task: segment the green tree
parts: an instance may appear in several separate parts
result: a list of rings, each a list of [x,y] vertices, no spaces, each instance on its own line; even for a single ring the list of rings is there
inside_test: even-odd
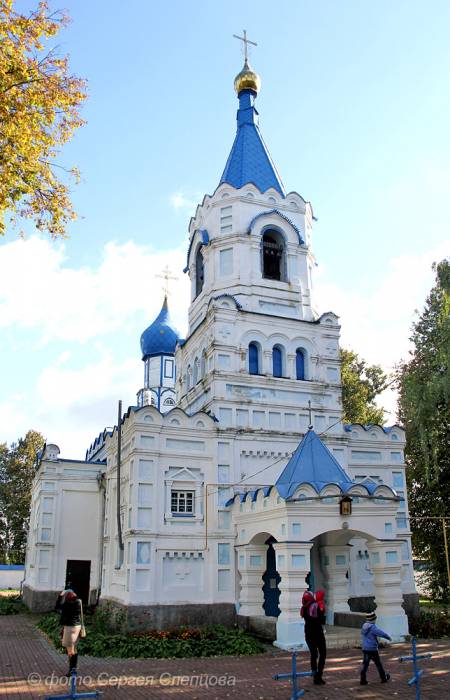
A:
[[[50,12],[47,1],[40,2],[37,8],[26,14],[15,10],[13,0],[0,0],[0,234],[5,232],[5,214],[9,214],[13,224],[19,217],[33,219],[38,229],[48,231],[52,237],[65,236],[68,221],[75,218],[69,195],[67,176],[78,179],[77,169],[67,169],[54,161],[61,147],[69,140],[76,129],[84,123],[78,111],[86,96],[86,87],[83,80],[70,74],[67,57],[59,56],[55,49],[48,50],[46,42],[53,39],[69,20],[65,12]]]
[[[374,424],[382,425],[384,421],[384,409],[377,406],[375,402],[376,397],[385,389],[388,383],[387,377],[379,365],[369,365],[354,352],[348,349],[341,349],[340,355],[341,359],[341,370],[342,398],[344,414],[344,421],[349,423]]]
[[[30,429],[24,438],[20,438],[17,443],[13,443],[9,449],[6,444],[0,445],[0,555],[5,563],[23,563],[25,558],[26,542],[31,499],[31,489],[35,471],[36,453],[44,446],[44,439],[40,433]]]
[[[444,551],[442,522],[438,520],[427,520],[418,518],[450,516],[450,465],[448,455],[448,448],[450,436],[450,371],[449,366],[450,344],[450,265],[447,259],[434,266],[436,282],[427,299],[422,313],[413,326],[411,359],[400,366],[398,372],[399,402],[399,418],[406,430],[405,460],[408,467],[407,472],[410,514],[418,519],[411,521],[414,554],[429,563],[428,578],[430,593],[436,597],[450,597]]]

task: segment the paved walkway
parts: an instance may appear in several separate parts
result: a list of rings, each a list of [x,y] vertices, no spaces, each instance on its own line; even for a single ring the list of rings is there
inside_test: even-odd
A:
[[[90,657],[80,658],[79,673],[84,676],[84,682],[79,688],[104,691],[101,698],[123,700],[153,699],[162,700],[215,700],[251,698],[255,700],[289,700],[290,695],[288,682],[272,680],[272,674],[290,672],[290,655],[273,649],[264,655],[240,658],[232,657],[160,660],[144,659],[101,659]],[[0,616],[0,700],[30,700],[63,693],[65,685],[57,680],[67,671],[67,659],[53,648],[35,627],[31,615]],[[408,645],[396,645],[382,651],[385,667],[391,672],[392,682],[381,686],[373,668],[369,672],[369,686],[359,686],[358,679],[361,652],[355,649],[330,651],[325,674],[327,685],[320,687],[313,686],[310,678],[305,678],[300,687],[306,687],[309,700],[379,700],[393,697],[397,700],[414,700],[415,690],[407,687],[407,681],[411,674],[411,664],[401,664],[395,659],[409,652]],[[450,639],[420,644],[420,651],[432,651],[433,658],[423,663],[424,670],[422,700],[444,700],[450,697]],[[305,670],[308,656],[303,653],[299,655],[300,670]]]

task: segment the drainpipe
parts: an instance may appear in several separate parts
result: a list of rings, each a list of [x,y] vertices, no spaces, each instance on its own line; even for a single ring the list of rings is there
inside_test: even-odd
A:
[[[98,580],[96,604],[98,606],[101,594],[103,570],[104,535],[105,508],[106,500],[106,494],[105,473],[100,471],[97,473],[97,480],[100,492],[101,502],[100,532],[99,535],[100,548],[99,557],[99,565]]]
[[[117,457],[117,490],[116,488],[117,502],[116,506],[117,514],[117,527],[119,547],[122,553],[122,561],[123,559],[123,553],[124,547],[122,535],[122,526],[120,514],[120,489],[121,467],[121,442],[122,420],[122,401],[119,399],[118,406],[118,418]]]

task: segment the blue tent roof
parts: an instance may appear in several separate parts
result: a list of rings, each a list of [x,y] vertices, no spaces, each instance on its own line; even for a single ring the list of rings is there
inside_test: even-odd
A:
[[[277,480],[276,485],[279,493],[285,499],[291,497],[300,484],[306,483],[311,484],[318,491],[328,484],[332,483],[340,486],[344,492],[354,483],[314,431],[310,429],[304,437]]]
[[[262,193],[273,186],[284,198],[285,192],[283,184],[262,137],[258,124],[258,113],[254,106],[255,94],[250,90],[242,90],[239,94],[239,109],[237,113],[237,133],[219,184],[227,183],[238,189],[246,184],[253,183]]]
[[[174,354],[178,336],[178,332],[173,328],[168,309],[167,297],[165,297],[160,313],[150,326],[142,333],[140,341],[143,361],[148,357],[163,354]]]

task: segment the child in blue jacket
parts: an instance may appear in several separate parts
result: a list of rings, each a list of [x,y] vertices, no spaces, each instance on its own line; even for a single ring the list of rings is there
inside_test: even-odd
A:
[[[390,680],[390,674],[385,672],[378,651],[378,637],[383,637],[391,642],[391,637],[385,632],[376,626],[375,622],[376,618],[375,611],[366,615],[366,620],[361,630],[361,641],[363,653],[363,663],[361,671],[360,685],[367,685],[368,683],[366,676],[370,661],[373,660],[379,673],[382,684]]]

